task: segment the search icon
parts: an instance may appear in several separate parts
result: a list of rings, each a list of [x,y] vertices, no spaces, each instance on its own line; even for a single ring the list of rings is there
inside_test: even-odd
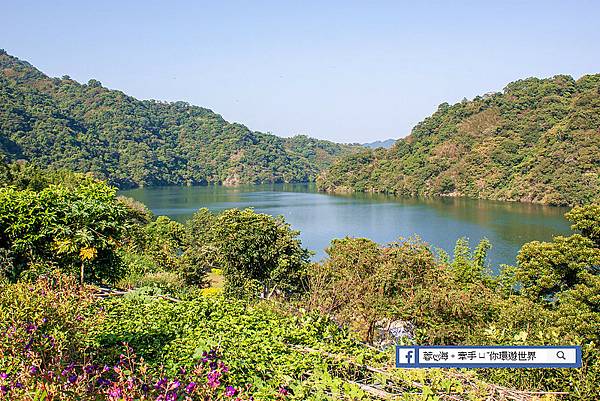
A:
[[[566,360],[566,358],[564,352],[564,351],[560,350],[562,351],[557,351],[556,355],[557,357],[557,358],[561,359]]]

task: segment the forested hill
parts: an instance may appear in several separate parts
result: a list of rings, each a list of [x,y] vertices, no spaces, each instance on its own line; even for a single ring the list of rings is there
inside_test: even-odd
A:
[[[119,91],[106,89],[96,79],[82,85],[66,76],[59,78],[50,78],[29,64],[0,50],[0,155],[10,160],[25,159],[43,166],[93,173],[121,187],[185,184],[221,183],[228,184],[272,182],[303,182],[313,180],[321,169],[328,167],[336,156],[355,151],[359,147],[334,143],[301,136],[285,139],[273,135],[252,131],[240,124],[227,122],[219,115],[207,109],[180,102],[169,103],[150,100],[138,100]]]
[[[384,192],[410,196],[442,195],[542,203],[560,205],[577,204],[600,197],[600,74],[583,76],[576,81],[570,76],[561,75],[546,79],[529,78],[511,83],[501,92],[484,95],[452,105],[442,103],[435,113],[417,125],[409,136],[396,142],[391,149],[366,150],[340,159],[327,171],[321,174],[317,181],[320,189],[328,191],[363,191]]]

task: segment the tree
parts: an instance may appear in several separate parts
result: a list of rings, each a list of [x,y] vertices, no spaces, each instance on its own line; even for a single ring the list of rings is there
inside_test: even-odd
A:
[[[598,274],[600,263],[600,251],[592,240],[579,234],[575,234],[569,237],[558,236],[551,242],[542,242],[534,241],[523,245],[517,257],[517,266],[515,272],[515,277],[521,287],[522,294],[531,298],[543,300],[549,302],[554,302],[558,293],[568,290],[579,284],[585,284],[590,274]]]
[[[450,265],[455,276],[458,281],[466,283],[473,283],[481,281],[485,278],[486,260],[488,251],[491,247],[491,243],[485,238],[480,241],[472,254],[468,239],[463,237],[457,240],[454,250],[453,259]]]
[[[52,184],[38,192],[30,189],[19,190],[12,187],[0,188],[0,247],[10,251],[13,262],[12,270],[8,272],[9,278],[14,281],[25,275],[37,275],[47,269],[56,269],[78,276],[81,281],[98,283],[105,282],[114,282],[123,275],[122,264],[116,250],[121,236],[127,225],[126,217],[128,212],[125,206],[116,200],[116,190],[102,182],[86,181],[74,189]]]
[[[565,214],[566,218],[574,224],[571,227],[572,230],[577,230],[581,231],[581,234],[595,242],[598,247],[600,247],[600,203],[594,203],[575,207]]]
[[[463,283],[456,280],[450,267],[444,263],[438,263],[428,245],[417,239],[402,241],[382,247],[370,240],[362,238],[346,238],[333,241],[327,250],[328,258],[322,263],[313,264],[310,269],[309,279],[310,287],[308,306],[335,317],[340,323],[347,324],[359,332],[363,340],[369,342],[373,339],[376,323],[384,319],[410,321],[420,333],[417,340],[423,343],[455,343],[464,339],[478,327],[482,327],[493,312],[493,294],[482,281]]]
[[[282,217],[275,217],[257,213],[250,209],[241,210],[235,209],[227,210],[217,215],[212,215],[208,210],[202,209],[194,216],[189,224],[189,235],[196,239],[192,241],[192,247],[187,252],[211,266],[222,266],[225,279],[225,294],[236,298],[261,296],[268,297],[277,292],[287,295],[301,291],[302,282],[309,259],[309,252],[301,246],[301,242],[298,238],[299,232],[292,230]]]
[[[161,270],[174,272],[180,269],[181,263],[181,255],[183,252],[185,232],[185,226],[165,216],[159,216],[156,220],[151,222],[144,227],[145,239],[145,247],[144,252],[152,258],[155,263]]]

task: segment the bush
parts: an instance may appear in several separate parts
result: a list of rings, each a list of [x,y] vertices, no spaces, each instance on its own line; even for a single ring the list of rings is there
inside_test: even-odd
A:
[[[292,230],[282,217],[272,217],[268,215],[255,213],[252,209],[239,210],[235,209],[227,210],[217,215],[213,215],[204,208],[194,215],[188,225],[188,235],[192,240],[185,256],[192,262],[187,265],[194,267],[190,272],[206,272],[213,268],[222,267],[225,279],[225,293],[229,296],[240,298],[261,296],[268,297],[276,292],[286,295],[300,292],[302,288],[302,281],[309,258],[309,252],[301,247],[301,242],[297,237],[299,233]],[[196,275],[187,273],[188,280]]]
[[[12,187],[0,188],[0,248],[9,249],[12,255],[13,267],[8,274],[11,280],[15,281],[27,270],[31,270],[38,263],[54,264],[67,273],[76,275],[87,282],[114,282],[123,275],[123,266],[117,253],[118,242],[127,224],[125,217],[127,213],[126,208],[115,200],[116,190],[100,182],[91,181],[74,188],[52,185],[37,192],[30,190],[18,190]]]
[[[34,283],[0,284],[0,334],[0,371],[12,373],[29,371],[32,366],[40,370],[55,371],[67,361],[83,360],[91,344],[89,336],[89,331],[99,323],[101,316],[93,306],[94,301],[91,288],[78,286],[74,278],[57,273],[40,279]]]
[[[455,278],[453,269],[447,265],[437,262],[428,245],[416,239],[394,243],[383,248],[369,240],[361,238],[346,238],[333,241],[327,250],[328,258],[323,264],[313,264],[310,271],[310,291],[307,306],[334,316],[336,320],[355,329],[365,341],[372,341],[376,323],[383,319],[408,321],[416,326],[420,343],[436,343],[455,344],[465,339],[495,313],[493,307],[488,304],[492,298],[492,291],[479,282],[473,283],[463,283]]]

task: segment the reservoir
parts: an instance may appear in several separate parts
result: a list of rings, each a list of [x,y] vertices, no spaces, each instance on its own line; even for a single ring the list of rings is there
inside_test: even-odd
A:
[[[267,184],[231,187],[215,186],[142,188],[119,192],[144,203],[157,215],[164,215],[181,222],[191,217],[196,210],[205,207],[213,211],[218,211],[231,208],[253,208],[257,212],[283,216],[293,229],[299,230],[303,246],[314,252],[313,260],[320,260],[326,256],[325,249],[332,239],[348,236],[369,238],[382,244],[417,235],[434,248],[440,248],[451,253],[458,237],[468,237],[473,247],[482,238],[490,239],[492,246],[489,255],[490,264],[495,270],[501,264],[514,264],[516,255],[523,244],[532,240],[547,241],[554,235],[570,234],[569,223],[562,215],[570,209],[532,204],[452,198],[401,198],[378,194],[355,194],[333,195],[317,192],[314,184]]]

